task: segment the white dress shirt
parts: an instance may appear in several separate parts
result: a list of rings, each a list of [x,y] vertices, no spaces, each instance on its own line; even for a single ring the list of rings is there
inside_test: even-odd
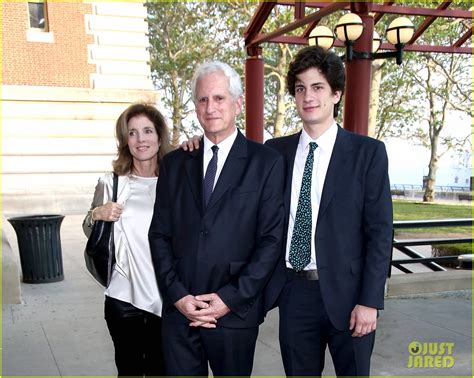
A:
[[[158,289],[148,241],[148,233],[153,213],[153,204],[155,200],[157,177],[142,177],[131,175],[119,176],[117,202],[123,205],[123,211],[118,222],[114,222],[114,237],[116,261],[109,286],[105,290],[105,295],[129,303],[142,310],[161,316],[162,308],[162,299]],[[100,206],[112,198],[113,174],[108,172],[98,183],[92,207]]]
[[[311,247],[311,260],[304,270],[309,270],[316,269],[315,234],[320,202],[325,179],[336,139],[338,127],[335,122],[318,138],[314,141],[303,128],[298,145],[295,157],[292,176],[291,197],[289,220],[287,237],[286,254],[286,267],[292,268],[289,258],[289,254],[291,242],[302,181],[304,169],[309,149],[309,142],[316,142],[318,146],[314,153],[314,158],[311,185],[312,228]]]
[[[217,169],[213,189],[214,189],[219,177],[223,167],[235,140],[237,136],[237,129],[235,129],[233,133],[228,137],[222,141],[218,145],[218,156]],[[208,165],[213,155],[212,147],[214,146],[214,143],[212,142],[204,135],[204,144],[203,167],[203,177],[205,177]]]

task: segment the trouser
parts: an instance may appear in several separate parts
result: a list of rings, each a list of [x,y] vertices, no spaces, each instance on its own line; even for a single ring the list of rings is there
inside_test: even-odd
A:
[[[160,317],[156,315],[142,310],[135,307],[131,304],[106,296],[105,299],[105,319],[115,347],[115,361],[118,372],[118,376],[158,376],[165,375],[164,360],[163,356],[161,330],[162,321]]]
[[[220,327],[213,329],[208,329],[200,327],[191,327],[187,324],[180,324],[168,323],[165,319],[163,330],[163,344],[167,346],[164,350],[167,374],[173,376],[208,376],[208,363],[214,376],[250,376],[252,371],[255,348],[258,332],[258,327],[236,329]]]
[[[329,348],[337,376],[368,376],[370,372],[370,360],[375,338],[375,331],[363,337],[352,337],[350,330],[341,331],[335,328],[329,319],[325,309],[318,280],[310,280],[289,276],[280,298],[279,310],[280,316],[280,345],[286,376],[321,376],[324,368],[325,351],[328,346]]]

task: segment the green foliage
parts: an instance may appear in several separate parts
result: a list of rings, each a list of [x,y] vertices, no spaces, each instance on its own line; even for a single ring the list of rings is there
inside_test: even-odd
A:
[[[393,201],[394,216],[394,220],[414,220],[443,219],[470,218],[472,217],[472,207],[468,205],[452,204],[430,203],[406,201]]]
[[[381,86],[381,95],[378,111],[378,128],[376,132],[377,138],[392,137],[402,137],[415,144],[421,145],[430,150],[430,160],[428,164],[427,186],[424,197],[425,201],[433,201],[438,159],[449,151],[458,153],[460,157],[471,150],[471,132],[466,131],[466,135],[454,135],[445,129],[451,112],[460,112],[472,117],[471,101],[472,85],[472,56],[459,54],[423,53],[406,53],[402,66],[395,66],[392,61],[384,65],[383,78]],[[428,45],[450,46],[472,27],[471,20],[439,18],[420,36],[416,43]],[[426,2],[410,1],[406,5],[427,7]],[[425,17],[412,17],[414,24],[418,27]],[[468,8],[466,3],[457,1],[452,5],[464,9]],[[434,7],[440,2],[431,2],[430,7]]]
[[[243,36],[246,28],[258,5],[258,1],[243,1],[232,0],[217,2],[206,1],[196,2],[155,1],[146,3],[149,15],[148,20],[150,33],[152,77],[156,87],[164,93],[162,100],[165,107],[171,114],[173,126],[173,141],[175,145],[183,134],[187,137],[198,132],[199,126],[191,120],[193,106],[190,96],[190,82],[197,64],[206,60],[223,60],[235,68],[243,78],[246,55]],[[274,136],[276,124],[282,122],[279,112],[283,109],[284,125],[283,133],[294,130],[298,123],[293,101],[285,92],[284,83],[288,64],[296,50],[301,47],[267,43],[262,46],[265,65],[265,129]],[[293,16],[291,8],[277,6],[274,11],[274,17],[270,18],[266,27],[273,29],[291,21]],[[238,127],[244,127],[244,112],[238,120]]]
[[[432,245],[432,256],[438,257],[449,256],[457,256],[465,254],[472,254],[473,252],[472,248],[472,244],[468,243],[458,243],[456,244],[444,244]],[[459,266],[459,262],[456,260],[452,261],[441,261],[437,264],[447,267],[452,268],[456,268]]]
[[[146,3],[149,14],[152,77],[157,88],[163,91],[163,105],[172,114],[173,138],[175,142],[181,134],[189,135],[195,133],[198,126],[192,122],[193,105],[190,100],[190,81],[197,64],[210,59],[224,60],[235,68],[243,77],[246,55],[243,38],[244,32],[259,3],[255,1],[228,0],[224,1],[200,1],[196,2],[154,1]],[[449,98],[449,108],[470,113],[471,95],[471,61],[457,55],[458,62],[454,64],[456,75],[446,75],[449,54],[437,56],[417,53],[405,53],[405,60],[401,68],[390,61],[385,61],[379,109],[377,137],[381,139],[393,136],[404,136],[408,139],[431,148],[434,142],[429,137],[434,133],[426,127],[431,115],[433,126],[439,129],[443,127],[442,104],[443,99]],[[294,132],[301,125],[292,99],[286,92],[284,86],[288,64],[300,46],[266,43],[262,46],[265,65],[265,127],[269,134]],[[471,20],[454,21],[449,19],[439,19],[425,32],[420,41],[427,44],[446,44],[457,38],[470,27]],[[264,27],[267,32],[293,21],[294,13],[292,7],[277,5]],[[451,88],[436,82],[431,91],[427,86],[426,79],[429,62],[437,67],[437,75],[445,76],[447,81],[453,81]],[[440,143],[447,150],[457,147],[465,149],[466,140],[454,140],[444,136]],[[425,7],[435,7],[441,1],[417,1],[405,0],[402,5]],[[321,20],[321,24],[334,25],[342,12],[337,12]],[[428,114],[428,93],[434,93],[437,108]],[[454,1],[452,6],[468,9],[471,5],[466,2]],[[385,16],[383,24],[387,25],[396,15]],[[423,21],[423,17],[412,17],[417,26]],[[243,114],[239,121],[239,126],[243,127]],[[315,10],[307,7],[306,15]]]
[[[192,76],[198,64],[208,60],[222,60],[232,65],[237,65],[242,49],[242,38],[238,31],[229,32],[229,24],[235,24],[233,13],[236,13],[235,2],[147,2],[149,31],[152,77],[156,87],[164,92],[163,103],[172,114],[173,132],[173,142],[175,146],[182,132],[188,135],[195,133],[198,126],[189,120],[185,126],[183,120],[187,119],[193,110],[190,87]],[[239,67],[242,73],[241,61]]]
[[[443,244],[433,245],[433,249],[437,250],[437,253],[433,254],[436,256],[457,256],[463,254],[471,254],[473,253],[472,244],[468,243],[461,243],[457,244]]]
[[[451,219],[472,218],[472,207],[467,205],[431,203],[406,201],[393,201],[394,221],[415,220]],[[423,233],[432,233],[439,234],[454,233],[471,234],[472,232],[471,227],[439,227],[435,228],[423,228],[404,230],[399,230],[396,232]]]
[[[467,205],[418,202],[406,201],[393,201],[394,220],[419,220],[442,219],[449,219],[472,218],[472,207]],[[397,238],[402,232],[405,238],[415,238],[419,235],[433,234],[439,237],[458,237],[461,235],[468,237],[472,236],[472,228],[468,227],[438,227],[434,228],[420,228],[396,230],[395,235]],[[433,245],[433,256],[454,256],[462,254],[472,254],[472,243],[456,243],[454,244]],[[458,262],[454,263],[443,263],[442,265],[456,267]]]

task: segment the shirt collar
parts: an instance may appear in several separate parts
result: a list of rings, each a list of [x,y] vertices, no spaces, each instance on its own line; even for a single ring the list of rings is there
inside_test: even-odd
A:
[[[219,152],[221,152],[225,154],[226,155],[229,153],[236,138],[238,133],[237,128],[235,128],[234,132],[228,137],[226,138],[218,144],[217,145],[219,148]],[[204,135],[204,154],[208,152],[215,144],[212,142]]]
[[[332,151],[333,146],[334,146],[337,134],[338,126],[336,122],[332,122],[334,123],[320,136],[316,139],[312,139],[303,127],[300,139],[300,144],[304,152],[308,146],[310,142],[316,142],[319,148],[325,151]]]

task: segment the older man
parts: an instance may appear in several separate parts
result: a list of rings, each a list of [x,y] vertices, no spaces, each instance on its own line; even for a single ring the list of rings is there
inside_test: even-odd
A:
[[[189,153],[180,149],[167,155],[161,163],[154,214],[149,233],[151,251],[159,287],[164,299],[163,336],[167,374],[208,376],[208,362],[214,374],[247,376],[251,374],[258,328],[268,310],[275,301],[284,280],[282,252],[282,242],[284,212],[283,201],[283,158],[270,148],[247,140],[236,128],[235,120],[242,107],[242,89],[239,75],[229,66],[220,62],[209,62],[200,66],[194,77],[192,87],[197,117],[204,130],[204,137],[198,150]]]

